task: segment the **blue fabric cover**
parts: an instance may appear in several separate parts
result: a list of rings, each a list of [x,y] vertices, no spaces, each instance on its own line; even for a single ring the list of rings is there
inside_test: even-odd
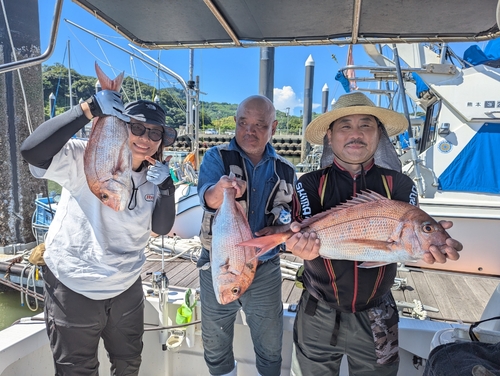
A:
[[[415,80],[416,90],[416,94],[418,98],[421,98],[423,93],[429,91],[429,88],[425,83],[420,77],[417,73],[413,72],[411,74],[413,79]]]
[[[493,61],[500,59],[500,39],[495,39],[488,42],[483,52],[477,45],[473,45],[466,49],[464,53],[463,59],[468,62],[474,66],[487,63]]]
[[[349,81],[345,76],[343,72],[344,71],[338,71],[338,72],[335,77],[335,80],[339,81],[342,85],[347,94],[348,93],[350,92],[350,85]]]
[[[455,159],[441,175],[439,178],[439,189],[446,191],[459,191],[500,194],[500,159],[496,153],[500,144],[500,124],[485,123]]]

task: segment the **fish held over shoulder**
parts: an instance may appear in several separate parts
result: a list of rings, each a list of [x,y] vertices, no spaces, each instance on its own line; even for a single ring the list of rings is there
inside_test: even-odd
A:
[[[89,188],[96,197],[105,205],[116,211],[120,211],[125,209],[131,196],[132,190],[131,176],[132,166],[132,154],[128,144],[129,134],[126,122],[114,116],[106,116],[93,119],[93,124],[84,155],[84,170]],[[123,72],[111,81],[96,63],[95,67],[98,78],[103,90],[119,91],[123,80]]]
[[[366,262],[360,267],[371,267],[391,263],[421,259],[432,245],[442,248],[446,245],[446,239],[450,237],[443,227],[425,212],[417,207],[404,202],[389,199],[375,192],[365,191],[345,203],[305,219],[301,224],[301,228],[309,232],[315,232],[320,240],[321,244],[319,251],[320,256],[331,259],[339,259]],[[250,245],[264,249],[284,242],[294,234],[291,230],[284,233],[266,236],[243,242],[239,245]]]

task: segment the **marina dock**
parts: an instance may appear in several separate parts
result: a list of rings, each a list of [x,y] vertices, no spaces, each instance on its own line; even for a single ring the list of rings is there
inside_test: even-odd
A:
[[[409,308],[402,308],[401,312],[403,316],[411,316],[413,311],[411,307],[416,300],[422,303],[427,317],[434,320],[451,321],[460,321],[467,323],[478,321],[492,294],[500,282],[500,277],[494,276],[481,276],[469,274],[405,266],[402,270],[398,271],[396,282],[392,291],[395,299],[402,306],[409,306]],[[165,263],[165,270],[171,286],[199,289],[198,271],[194,261],[178,258]],[[283,278],[282,291],[283,304],[295,304],[299,302],[302,290],[296,286],[293,280]],[[141,275],[143,282],[151,282],[151,272],[161,271],[160,255],[153,251],[146,251],[147,259]],[[301,259],[290,254],[282,254],[281,259],[301,264]]]
[[[443,321],[471,323],[479,320],[484,309],[490,297],[500,282],[500,277],[469,274],[416,267],[403,266],[398,271],[392,292],[400,310],[401,315],[418,318],[419,309],[425,311],[424,318]],[[199,289],[199,272],[196,266],[196,260],[178,257],[164,262],[164,270],[169,280],[170,286]],[[302,291],[296,284],[293,278],[296,269],[288,269],[286,264],[299,265],[303,263],[301,259],[290,254],[281,254],[283,275],[282,288],[282,298],[284,305],[298,304]],[[12,254],[7,261],[0,260],[0,281],[4,286],[19,290],[20,274],[26,279],[31,268],[25,268],[26,263],[21,263],[21,259],[12,264]],[[145,283],[150,283],[153,273],[162,271],[161,254],[146,247],[146,262],[142,269],[141,278]],[[28,290],[29,295],[36,294],[36,298],[43,299],[39,289],[37,293]],[[35,279],[37,287],[41,288],[43,284],[40,278]],[[5,279],[7,269],[10,275]],[[166,255],[165,260],[171,257]],[[420,308],[418,301],[422,304]]]

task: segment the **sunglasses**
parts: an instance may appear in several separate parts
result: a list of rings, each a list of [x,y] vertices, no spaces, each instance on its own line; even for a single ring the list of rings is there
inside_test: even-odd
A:
[[[129,123],[131,129],[131,133],[136,136],[141,136],[145,134],[147,130],[148,132],[148,136],[151,141],[155,142],[160,141],[163,137],[163,131],[159,129],[153,128],[153,129],[145,127],[143,124],[139,123]]]

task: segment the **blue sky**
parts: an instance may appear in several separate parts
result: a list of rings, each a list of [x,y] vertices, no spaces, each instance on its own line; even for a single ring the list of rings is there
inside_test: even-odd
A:
[[[99,35],[128,50],[133,51],[127,40],[79,6],[68,0],[63,4],[63,12],[57,39],[56,49],[46,64],[63,63],[68,66],[67,47],[69,40],[71,55],[71,68],[82,74],[95,76],[94,65],[95,60],[111,78],[121,72],[157,87],[158,81],[154,69],[137,59],[131,59],[128,54],[64,21],[65,18]],[[291,114],[299,115],[303,104],[306,59],[311,55],[314,61],[313,111],[321,112],[322,90],[326,83],[329,90],[329,103],[345,92],[343,88],[334,78],[338,70],[346,64],[347,46],[338,46],[331,45],[308,47],[276,47],[275,52],[274,104],[277,109],[283,111],[289,106]],[[259,89],[260,48],[200,49],[194,51],[193,76],[200,76],[200,90],[205,93],[199,97],[202,101],[216,102],[238,103],[249,95],[257,94]],[[186,82],[189,78],[189,50],[142,50],[155,59],[159,57],[162,64],[182,77]],[[42,52],[45,50],[48,42],[55,2],[46,0],[39,3]],[[354,64],[359,65],[366,65],[370,63],[361,45],[355,45],[354,50]],[[160,88],[175,86],[179,87],[175,79],[161,74]],[[469,44],[456,43],[451,46],[460,57]],[[336,56],[336,62],[331,56]]]

